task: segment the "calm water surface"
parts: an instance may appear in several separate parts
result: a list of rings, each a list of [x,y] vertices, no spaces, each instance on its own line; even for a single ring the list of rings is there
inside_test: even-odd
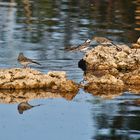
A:
[[[107,37],[113,40],[117,43],[124,43],[129,44],[136,41],[140,34],[140,0],[119,0],[115,1],[111,0],[83,0],[79,1],[71,0],[53,0],[36,0],[32,1],[26,0],[9,0],[1,1],[0,2],[0,68],[22,67],[16,61],[19,52],[23,52],[27,56],[36,60],[42,64],[41,66],[33,66],[31,67],[46,73],[51,70],[66,71],[69,78],[77,82],[81,81],[83,73],[81,69],[78,68],[77,64],[84,54],[80,52],[75,52],[73,53],[64,51],[65,46],[81,43],[94,35]],[[57,140],[134,140],[140,139],[140,96],[137,94],[129,93],[125,93],[112,99],[106,99],[92,95],[81,90],[76,96],[70,99],[58,97],[58,98],[45,98],[38,99],[34,97],[28,102],[33,105],[39,104],[43,104],[43,105],[24,112],[22,115],[18,113],[17,107],[19,101],[12,103],[11,98],[7,97],[5,93],[1,93],[0,98],[1,102],[0,107],[0,136],[2,140],[19,140],[31,139],[36,140],[40,139]],[[28,94],[33,95],[33,93],[29,93]]]

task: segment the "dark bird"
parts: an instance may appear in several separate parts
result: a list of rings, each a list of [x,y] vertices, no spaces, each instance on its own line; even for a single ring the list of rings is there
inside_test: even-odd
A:
[[[97,36],[93,37],[92,41],[93,40],[94,40],[98,43],[104,45],[112,45],[117,47],[115,48],[119,51],[122,51],[122,49],[118,46],[115,44],[110,40],[104,37],[95,37]]]
[[[23,53],[19,53],[18,59],[17,59],[20,64],[24,66],[25,69],[28,65],[29,64],[34,63],[40,65],[41,65],[41,64],[37,62],[32,60],[32,59],[25,57]]]
[[[17,108],[19,113],[19,114],[23,114],[23,112],[30,109],[34,107],[41,106],[43,104],[34,105],[34,106],[29,104],[28,102],[21,102],[18,106]]]
[[[64,49],[66,50],[69,51],[83,51],[83,52],[87,50],[88,50],[89,46],[91,42],[90,38],[89,40],[88,38],[85,42],[77,46],[73,46],[69,48],[68,47]]]

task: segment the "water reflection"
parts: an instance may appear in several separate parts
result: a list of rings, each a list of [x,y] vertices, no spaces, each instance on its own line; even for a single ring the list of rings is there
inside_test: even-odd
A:
[[[33,3],[28,0],[23,0],[21,6],[24,9],[18,9],[18,15],[21,16],[17,18],[17,23],[23,23],[22,29],[24,41],[28,41],[28,40],[37,42],[42,41],[43,37],[47,41],[51,40],[50,37],[55,38],[61,38],[65,45],[71,44],[74,40],[79,42],[79,39],[84,39],[84,40],[94,34],[99,35],[105,36],[109,36],[113,38],[117,41],[122,41],[122,37],[124,38],[123,41],[130,39],[131,43],[138,37],[138,33],[135,29],[135,22],[133,17],[135,16],[134,10],[137,5],[130,0],[125,2],[121,1],[116,1],[115,3],[111,0],[105,2],[101,1],[91,1],[88,3],[85,1],[76,2],[72,1],[65,1],[67,2],[59,1],[60,2],[53,1],[49,1],[45,2],[42,0],[38,2]],[[130,34],[136,35],[130,38]],[[50,35],[48,39],[45,36]]]
[[[140,31],[140,1],[138,0],[133,1],[136,3],[135,16],[135,23],[136,25],[135,30]]]
[[[24,11],[26,19],[25,23],[26,21],[26,24],[30,25],[28,24],[31,24],[31,20],[32,14],[31,5],[29,0],[22,0],[23,4]],[[28,27],[29,26],[27,26],[27,27]]]
[[[31,105],[27,102],[21,102],[18,106],[17,108],[19,113],[19,114],[23,114],[24,111],[34,108],[35,107],[43,105],[41,104],[35,105]]]
[[[51,92],[44,90],[15,90],[17,91],[13,90],[14,91],[8,90],[3,90],[1,91],[0,92],[0,103],[9,103],[7,104],[19,103],[28,101],[38,99],[56,98],[65,98],[67,100],[72,100],[76,95],[76,93],[57,93],[56,91],[54,92],[51,91]]]
[[[139,117],[140,113],[139,106],[139,100],[136,98],[139,98],[139,96],[134,97],[131,95],[126,93],[125,96],[121,96],[117,98],[113,101],[111,102],[107,100],[99,105],[94,105],[97,106],[93,108],[93,119],[97,121],[96,123],[97,127],[97,132],[96,130],[97,135],[92,138],[95,139],[139,139],[139,132],[140,128],[139,124],[140,122]]]
[[[0,5],[0,68],[18,67],[17,58],[19,52],[22,52],[30,58],[37,59],[43,65],[40,67],[34,67],[43,72],[47,72],[50,70],[63,70],[67,72],[69,78],[78,82],[82,80],[83,73],[77,66],[79,60],[83,57],[83,53],[73,53],[64,51],[64,47],[75,44],[80,44],[85,40],[92,37],[93,35],[106,37],[115,41],[115,43],[127,43],[136,42],[136,41],[140,34],[139,13],[139,8],[140,4],[139,0],[119,0],[115,1],[111,0],[84,0],[80,1],[70,0],[58,0],[60,1],[44,0],[35,1],[27,0],[1,0]],[[105,96],[108,98],[112,98],[107,96],[113,93],[102,91],[97,92],[93,91],[93,96],[82,92],[76,95],[67,93],[63,94],[59,93],[53,93],[45,91],[0,91],[1,113],[0,117],[1,123],[0,130],[6,132],[1,134],[1,137],[7,139],[18,139],[32,138],[33,139],[59,139],[78,139],[82,140],[93,139],[137,139],[140,137],[139,118],[140,113],[138,101],[140,97],[137,95],[118,93],[122,96],[116,97],[115,93],[112,100],[97,99],[94,95]],[[26,118],[26,113],[22,115],[23,121],[14,111],[14,104],[39,99],[39,103],[42,98],[56,98],[53,101],[54,108],[49,104],[49,100],[42,102],[47,104],[46,108],[41,107],[37,108],[39,113],[31,111],[30,117]],[[133,92],[140,93],[140,91],[132,87],[127,88],[127,90]],[[67,100],[71,100],[71,102],[67,102],[60,98],[64,98]],[[88,96],[88,101],[86,98]]]
[[[0,2],[0,14],[1,12],[0,16],[1,20],[0,25],[0,32],[1,30],[0,37],[0,41],[1,43],[6,42],[12,43],[14,39],[14,33],[15,21],[16,23],[15,19],[16,7],[15,8],[16,4],[13,0],[11,0],[11,3],[5,2]]]

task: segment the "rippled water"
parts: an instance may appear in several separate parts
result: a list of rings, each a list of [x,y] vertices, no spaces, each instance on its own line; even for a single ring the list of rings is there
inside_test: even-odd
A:
[[[51,70],[59,70],[66,71],[69,78],[77,82],[81,81],[83,73],[81,69],[78,68],[77,64],[84,54],[80,52],[67,52],[63,49],[67,46],[81,43],[94,35],[98,36],[98,35],[107,37],[118,43],[124,43],[129,44],[136,41],[140,34],[140,0],[119,0],[115,1],[111,0],[84,0],[80,1],[68,0],[53,1],[49,0],[36,0],[32,1],[26,0],[10,0],[0,1],[0,68],[20,67],[16,60],[19,52],[24,52],[25,55],[36,60],[42,64],[41,66],[32,66],[32,68],[37,69],[45,73]],[[44,104],[41,106],[33,108],[23,113],[22,115],[18,113],[17,107],[18,103],[7,104],[10,103],[11,98],[7,97],[5,92],[0,94],[6,98],[5,102],[1,97],[0,112],[0,122],[1,140],[33,139],[36,140],[40,139],[59,140],[57,139],[66,140],[105,140],[113,139],[111,140],[136,140],[140,139],[140,97],[138,94],[128,93],[127,92],[113,99],[106,99],[88,94],[80,90],[78,94],[68,99],[58,95],[53,98],[39,99],[32,99],[29,103],[33,105],[40,104]],[[26,93],[27,97],[29,94],[33,96],[33,93]],[[13,93],[9,93],[14,98]]]

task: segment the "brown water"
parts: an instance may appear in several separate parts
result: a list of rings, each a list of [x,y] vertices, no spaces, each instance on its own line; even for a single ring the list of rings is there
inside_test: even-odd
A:
[[[67,45],[79,44],[95,35],[107,37],[111,39],[116,43],[125,43],[129,45],[130,43],[135,42],[140,35],[140,0],[119,0],[115,1],[111,0],[83,0],[79,1],[71,0],[53,0],[36,0],[32,1],[26,0],[7,0],[3,1],[1,0],[0,4],[0,68],[20,67],[16,60],[19,52],[24,52],[25,55],[36,60],[42,64],[41,66],[33,66],[31,67],[46,73],[51,70],[62,70],[66,71],[69,78],[77,82],[81,81],[83,73],[81,69],[79,69],[77,64],[84,54],[80,52],[67,52],[63,50]],[[0,130],[1,134],[0,136],[2,140],[19,140],[31,139],[36,140],[40,139],[57,140],[91,140],[136,140],[140,139],[140,95],[127,92],[126,93],[122,93],[112,99],[105,99],[99,96],[95,96],[80,90],[77,95],[66,95],[37,92],[21,92],[17,93],[11,92],[0,92]],[[30,105],[44,104],[33,108],[24,112],[22,115],[18,113],[17,107],[19,103],[29,98],[30,96]]]

